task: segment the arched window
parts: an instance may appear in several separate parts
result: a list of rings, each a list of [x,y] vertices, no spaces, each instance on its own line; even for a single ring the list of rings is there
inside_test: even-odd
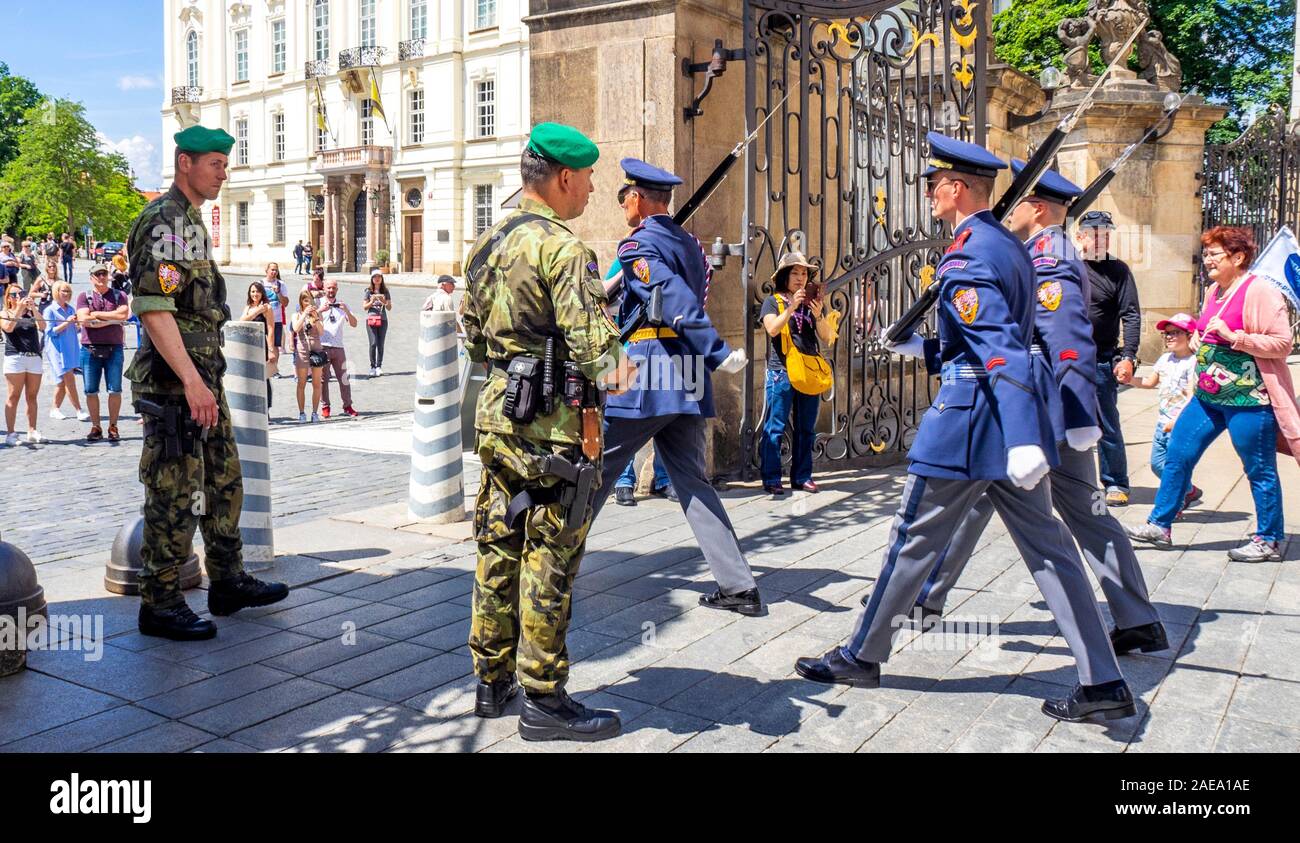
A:
[[[315,59],[319,61],[327,61],[329,57],[329,5],[328,0],[314,0],[314,33]]]
[[[186,37],[187,82],[188,86],[195,87],[199,86],[199,58],[198,37],[196,32],[191,30]]]

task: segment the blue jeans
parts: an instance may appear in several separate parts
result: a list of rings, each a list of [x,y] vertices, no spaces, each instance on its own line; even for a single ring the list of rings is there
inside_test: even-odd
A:
[[[1129,489],[1128,467],[1118,407],[1118,384],[1114,376],[1112,361],[1097,362],[1096,386],[1102,437],[1098,444],[1099,476],[1103,488],[1116,487],[1125,491]]]
[[[73,257],[63,257],[61,260],[63,275],[63,280],[68,281],[72,281],[73,271]]]
[[[1249,480],[1256,511],[1256,535],[1268,541],[1281,541],[1284,536],[1282,497],[1276,462],[1276,423],[1272,409],[1268,406],[1239,408],[1212,405],[1195,398],[1183,409],[1170,436],[1163,475],[1149,521],[1166,529],[1170,527],[1190,488],[1192,471],[1207,448],[1226,429]]]
[[[670,483],[667,473],[657,452],[654,457],[653,466],[654,474],[651,488],[657,491],[666,488]],[[615,488],[634,488],[636,483],[635,455],[628,463],[624,471],[616,481]]]
[[[107,393],[121,393],[121,387],[124,359],[124,346],[116,346],[110,358],[104,361],[94,356],[88,347],[81,346],[80,363],[83,375],[83,392],[87,395],[98,394],[102,377],[106,382]]]
[[[1158,479],[1162,477],[1164,467],[1166,462],[1168,445],[1173,432],[1164,431],[1164,422],[1158,422],[1153,434],[1150,464],[1152,471]]]
[[[812,449],[816,435],[815,430],[820,400],[819,396],[800,393],[791,386],[786,370],[768,369],[765,387],[767,414],[761,445],[761,472],[763,485],[779,485],[781,481],[781,442],[793,413],[791,480],[792,486],[812,481]]]

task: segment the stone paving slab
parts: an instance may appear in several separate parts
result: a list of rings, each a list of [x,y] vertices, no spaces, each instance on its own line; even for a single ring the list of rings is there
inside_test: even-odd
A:
[[[822,652],[845,638],[877,576],[904,476],[898,468],[833,472],[817,478],[824,492],[775,500],[758,494],[754,484],[732,483],[721,493],[768,603],[765,615],[750,619],[701,608],[696,598],[714,587],[707,566],[675,503],[651,499],[633,508],[607,507],[591,530],[584,567],[576,580],[569,640],[572,693],[587,704],[620,711],[625,733],[598,745],[530,744],[516,735],[517,701],[500,720],[473,717],[474,681],[467,643],[475,553],[465,523],[418,529],[404,512],[406,462],[398,455],[332,450],[326,468],[304,459],[300,437],[276,446],[276,573],[295,585],[288,601],[217,620],[221,634],[209,642],[168,642],[139,635],[134,625],[138,601],[103,593],[104,530],[73,524],[59,541],[25,532],[53,613],[103,617],[102,659],[88,660],[71,644],[95,644],[92,627],[58,635],[65,648],[32,653],[28,671],[0,680],[0,751],[293,752],[945,751],[1300,752],[1300,625],[1300,544],[1289,542],[1284,563],[1243,565],[1224,556],[1249,532],[1253,511],[1248,484],[1225,436],[1210,449],[1196,472],[1207,498],[1176,524],[1174,549],[1137,548],[1139,559],[1170,639],[1170,650],[1120,659],[1139,702],[1136,716],[1097,724],[1057,724],[1038,711],[1043,699],[1064,693],[1077,681],[1072,658],[999,519],[986,531],[940,626],[928,633],[901,630],[879,690],[819,686],[793,674],[794,658]],[[1125,524],[1144,520],[1157,485],[1146,464],[1154,394],[1126,389],[1120,403],[1128,430],[1134,504],[1112,512]],[[116,450],[100,451],[129,479],[139,431]],[[1288,490],[1300,488],[1298,466],[1283,461],[1278,469]],[[477,470],[467,465],[466,501],[474,495]],[[197,610],[206,609],[201,587],[187,596]],[[409,397],[390,392],[389,403],[409,410]],[[363,385],[394,391],[396,380]]]

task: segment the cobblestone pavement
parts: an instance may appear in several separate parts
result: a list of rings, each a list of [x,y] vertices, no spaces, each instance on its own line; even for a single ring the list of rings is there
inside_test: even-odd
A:
[[[401,432],[411,397],[412,315],[423,293],[394,290],[399,310],[390,340],[392,376],[357,382],[357,406],[367,417],[303,427],[276,421],[272,445],[277,559],[273,575],[296,586],[287,602],[218,620],[221,634],[211,642],[171,643],[135,632],[136,599],[108,596],[100,584],[112,535],[141,499],[135,476],[139,432],[131,421],[119,446],[69,443],[85,425],[49,423],[50,446],[0,451],[5,519],[0,531],[33,556],[53,614],[65,618],[61,648],[30,653],[28,671],[0,680],[0,751],[799,751],[1246,751],[1300,751],[1300,570],[1293,541],[1282,564],[1229,563],[1224,552],[1246,536],[1253,514],[1249,489],[1225,436],[1207,455],[1196,475],[1207,497],[1175,527],[1175,549],[1137,551],[1174,649],[1120,660],[1141,702],[1138,716],[1101,725],[1056,723],[1038,712],[1042,698],[1064,693],[1075,680],[1071,659],[1025,568],[996,517],[951,601],[948,622],[937,632],[900,634],[880,690],[829,688],[801,680],[791,671],[796,656],[819,653],[844,637],[876,575],[903,479],[899,469],[843,471],[818,477],[822,492],[776,502],[738,484],[723,495],[769,607],[765,617],[743,618],[698,607],[697,595],[713,588],[706,566],[677,506],[660,499],[606,509],[593,529],[573,603],[571,691],[588,703],[620,710],[626,727],[619,739],[595,745],[524,744],[517,736],[515,716],[483,721],[472,716],[473,682],[466,643],[475,552],[466,523],[426,527],[405,518],[407,463]],[[1115,514],[1136,523],[1148,513],[1156,484],[1146,464],[1155,395],[1130,389],[1121,398],[1135,487],[1133,505]],[[74,614],[101,618],[103,638],[67,625]],[[1300,469],[1290,461],[1280,467],[1286,492],[1300,491]],[[350,336],[353,360],[366,351],[363,329]],[[275,381],[277,407],[289,402],[288,381]],[[201,589],[188,593],[192,607],[206,607]],[[1287,510],[1289,532],[1297,530],[1294,506]],[[967,636],[969,622],[994,625]],[[477,467],[466,465],[470,494]]]

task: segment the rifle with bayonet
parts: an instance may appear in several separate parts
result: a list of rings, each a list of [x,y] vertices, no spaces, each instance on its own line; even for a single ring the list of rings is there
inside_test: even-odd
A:
[[[1050,168],[1053,159],[1080,118],[1090,108],[1101,85],[1114,69],[1126,61],[1133,44],[1149,19],[1144,18],[1141,24],[1136,27],[1128,40],[1071,113],[1062,119],[1039,146],[1009,187],[992,208],[993,217],[1003,222],[1009,214],[1033,189],[1041,178]],[[888,330],[885,337],[887,343],[896,344],[911,335],[937,301],[941,288],[937,280],[920,293],[914,303]]]

